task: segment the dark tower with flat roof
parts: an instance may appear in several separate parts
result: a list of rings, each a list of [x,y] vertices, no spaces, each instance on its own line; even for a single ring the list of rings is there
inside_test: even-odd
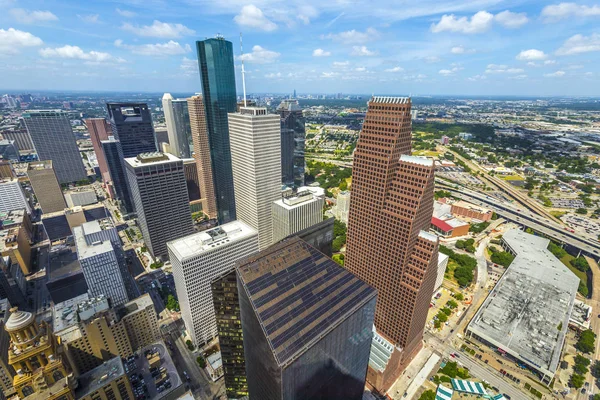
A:
[[[146,103],[107,103],[108,112],[113,134],[120,143],[122,151],[122,158],[136,157],[139,154],[157,151],[157,145],[150,111]]]

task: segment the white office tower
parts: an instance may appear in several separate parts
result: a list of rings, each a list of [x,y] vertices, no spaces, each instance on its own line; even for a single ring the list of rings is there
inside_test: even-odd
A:
[[[343,191],[338,193],[337,202],[335,206],[333,211],[335,218],[344,223],[348,223],[348,217],[350,202],[350,191]]]
[[[253,228],[240,221],[234,221],[212,229],[195,234],[167,243],[177,293],[184,322],[189,333],[194,343],[201,345],[211,340],[217,336],[217,326],[211,288],[212,281],[234,267],[236,261],[258,251],[258,234]]]
[[[167,242],[186,236],[194,232],[189,203],[186,179],[182,160],[169,153],[141,153],[136,157],[125,159],[126,172],[132,199],[140,228],[146,245],[154,258],[167,259]]]
[[[73,232],[79,261],[88,287],[88,291],[92,297],[103,295],[109,298],[113,306],[124,304],[129,300],[124,282],[122,277],[119,256],[110,239],[103,234],[97,234],[95,227],[91,229],[95,232],[89,232],[86,236],[85,223],[81,226],[73,228]]]
[[[0,178],[0,212],[7,212],[18,209],[26,209],[27,213],[31,213],[31,207],[25,196],[20,183],[17,178]]]
[[[273,241],[277,242],[286,237],[323,221],[323,212],[324,198],[321,196],[317,196],[308,190],[300,191],[295,194],[287,195],[276,201],[272,205],[273,237]]]
[[[233,177],[237,219],[246,223],[258,231],[260,251],[273,244],[273,233],[271,213],[272,203],[281,198],[281,133],[280,117],[276,115],[269,115],[266,108],[258,107],[241,107],[239,113],[232,113],[228,114]]]
[[[170,93],[165,93],[162,99],[163,110],[167,127],[169,142],[168,148],[170,153],[181,158],[191,158],[192,141],[191,130],[187,99],[174,99]]]

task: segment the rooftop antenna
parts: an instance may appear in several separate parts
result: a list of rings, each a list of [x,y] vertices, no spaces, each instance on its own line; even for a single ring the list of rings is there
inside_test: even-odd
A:
[[[241,57],[240,55],[241,63],[242,84],[243,86],[243,95],[244,107],[247,107],[246,92],[245,77],[245,73],[243,57],[242,37],[242,33],[240,31],[240,47]]]

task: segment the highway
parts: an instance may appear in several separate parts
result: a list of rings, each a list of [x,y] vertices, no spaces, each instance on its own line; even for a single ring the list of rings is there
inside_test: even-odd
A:
[[[436,185],[441,189],[449,191],[457,197],[474,204],[490,209],[506,219],[521,225],[532,228],[535,231],[553,239],[578,249],[582,251],[596,260],[600,258],[600,243],[568,231],[549,220],[530,213],[523,212],[515,209],[512,205],[507,205],[498,200],[482,194],[465,189],[457,189],[451,186],[446,183],[436,182]]]

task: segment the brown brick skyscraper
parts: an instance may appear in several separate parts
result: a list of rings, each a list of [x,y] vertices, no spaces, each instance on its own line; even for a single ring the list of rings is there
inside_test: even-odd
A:
[[[438,244],[436,236],[427,233],[433,211],[434,165],[431,159],[411,156],[411,98],[385,97],[376,96],[369,101],[366,115],[354,155],[352,184],[345,259],[347,269],[377,289],[379,294],[376,308],[375,325],[378,334],[393,345],[392,354],[375,368],[370,364],[367,381],[384,394],[394,382],[406,365],[422,347],[422,338],[436,277]]]
[[[102,146],[101,141],[108,140],[108,137],[113,134],[111,128],[106,118],[90,118],[85,120],[86,124],[97,160],[102,178],[104,183],[107,184],[111,179],[107,163]]]
[[[210,149],[206,122],[205,109],[202,95],[196,95],[187,99],[188,103],[188,109],[190,120],[192,138],[194,149],[194,157],[196,161],[203,212],[211,219],[217,218],[217,210],[212,171]]]

